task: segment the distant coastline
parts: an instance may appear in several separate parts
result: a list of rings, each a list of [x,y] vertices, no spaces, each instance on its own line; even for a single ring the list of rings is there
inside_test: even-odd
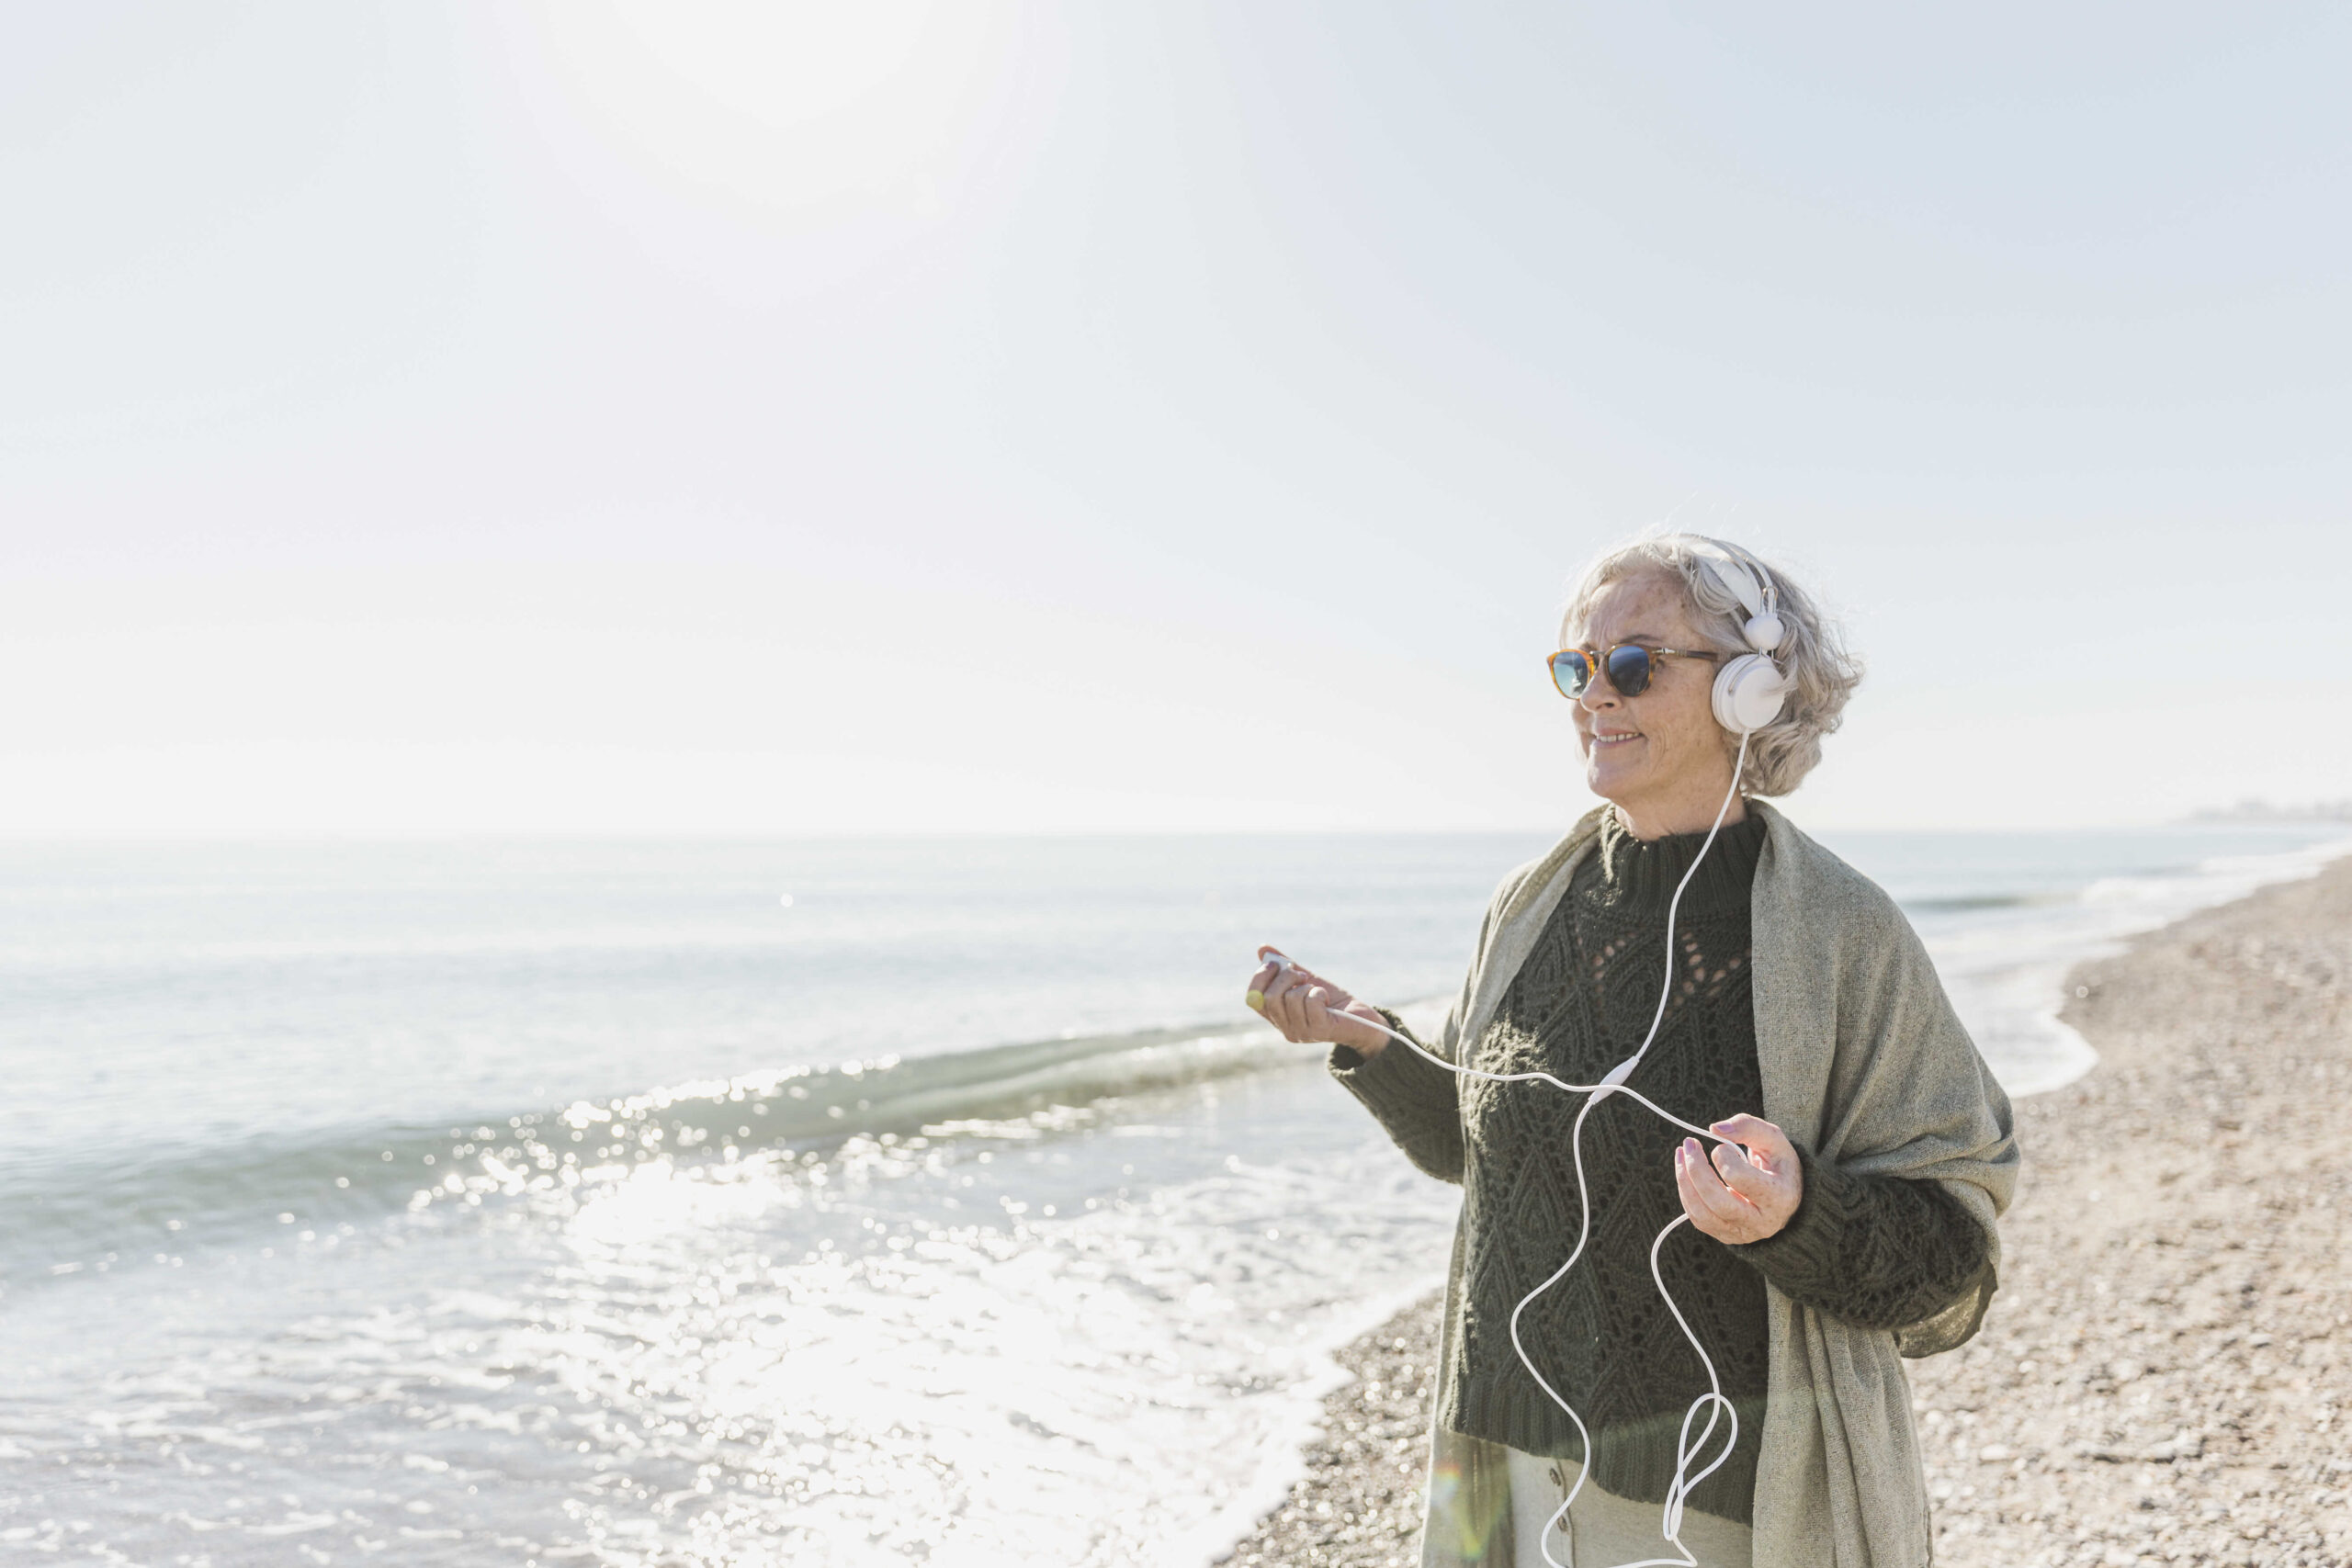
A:
[[[2192,823],[2253,823],[2274,824],[2311,822],[2352,822],[2352,797],[2298,805],[2280,805],[2251,797],[2228,807],[2200,808],[2183,820]]]

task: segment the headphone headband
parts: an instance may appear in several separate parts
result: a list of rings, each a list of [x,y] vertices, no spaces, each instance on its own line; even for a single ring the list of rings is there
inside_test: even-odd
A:
[[[1778,592],[1768,570],[1751,557],[1731,546],[1705,536],[1688,536],[1694,542],[1692,547],[1718,582],[1739,601],[1752,618],[1775,612]]]
[[[1753,652],[1727,661],[1719,671],[1711,697],[1717,722],[1743,737],[1774,721],[1783,710],[1789,688],[1788,680],[1770,657],[1786,641],[1787,630],[1777,612],[1777,587],[1769,570],[1751,555],[1722,541],[1693,535],[1691,547],[1711,576],[1736,597],[1747,613],[1741,632]]]

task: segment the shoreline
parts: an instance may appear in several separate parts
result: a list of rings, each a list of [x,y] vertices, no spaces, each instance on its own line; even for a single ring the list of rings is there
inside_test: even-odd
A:
[[[2323,1118],[2352,1088],[2352,857],[2134,937],[2122,953],[2077,964],[2058,1017],[2098,1049],[2099,1064],[2074,1083],[2016,1102],[2026,1168],[2018,1200],[2003,1221],[2003,1282],[1981,1334],[1957,1352],[1908,1364],[1933,1509],[1938,1561],[1948,1568],[2148,1568],[2181,1562],[2234,1568],[2318,1568],[2352,1556],[2352,1235],[2335,1211],[2352,1183],[2352,1146]],[[1439,1299],[1433,1294],[1347,1347],[1337,1358],[1351,1378],[1325,1399],[1323,1432],[1303,1453],[1305,1479],[1220,1561],[1242,1568],[1401,1568],[1417,1562]]]

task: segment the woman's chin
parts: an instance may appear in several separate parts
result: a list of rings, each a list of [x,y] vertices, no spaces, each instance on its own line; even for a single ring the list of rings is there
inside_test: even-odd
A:
[[[1589,762],[1586,771],[1586,784],[1592,794],[1611,802],[1622,804],[1628,793],[1637,793],[1638,785],[1635,776],[1637,770],[1603,761]]]

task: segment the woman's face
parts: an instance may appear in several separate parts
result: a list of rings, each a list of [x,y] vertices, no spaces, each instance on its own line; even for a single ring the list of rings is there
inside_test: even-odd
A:
[[[1626,697],[1616,691],[1604,673],[1598,674],[1576,705],[1575,719],[1589,787],[1615,805],[1637,837],[1704,830],[1713,820],[1733,779],[1725,730],[1712,716],[1711,688],[1721,663],[1700,660],[1668,660],[1655,663],[1651,682],[1639,696]],[[1681,584],[1670,576],[1650,573],[1619,580],[1596,598],[1580,646],[1596,651],[1623,643],[1703,652],[1708,645],[1691,621]],[[1745,809],[1736,801],[1724,818],[1726,824],[1741,819]]]

